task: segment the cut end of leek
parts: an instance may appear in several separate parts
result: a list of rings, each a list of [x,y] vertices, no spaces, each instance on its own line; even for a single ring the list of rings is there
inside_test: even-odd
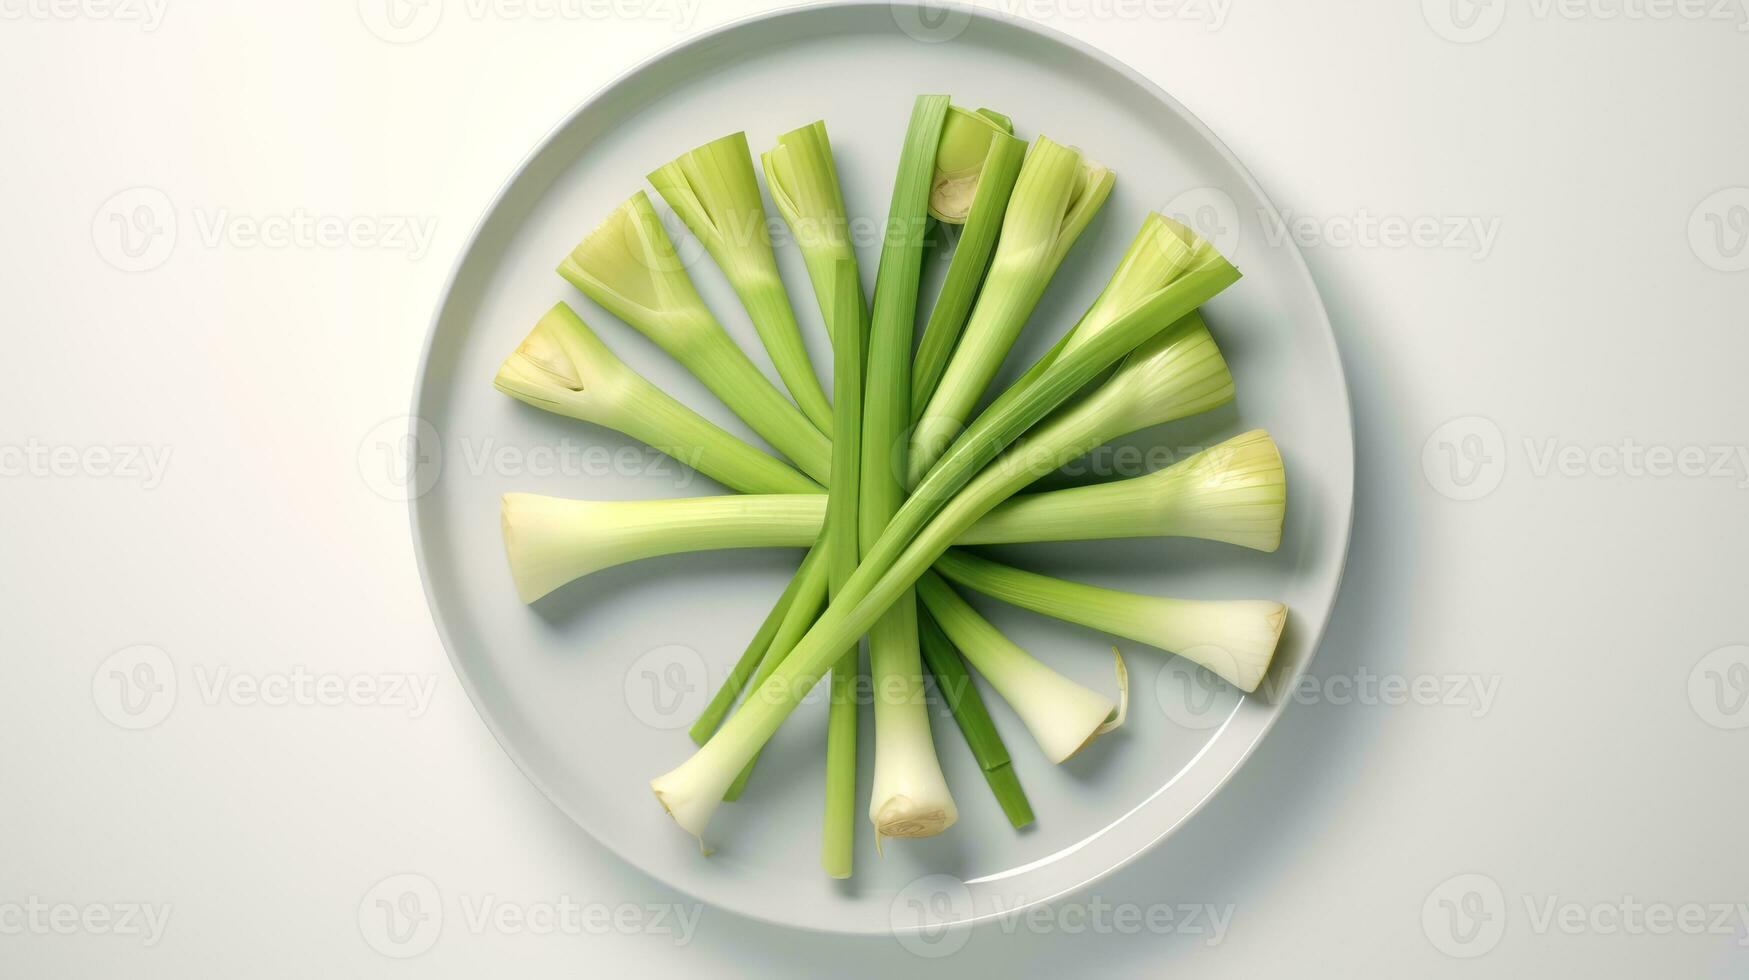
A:
[[[659,327],[660,318],[677,315],[710,317],[691,284],[682,261],[646,194],[641,190],[619,206],[566,256],[557,271],[586,295],[646,334]]]
[[[950,106],[938,147],[928,206],[929,215],[947,224],[964,224],[976,195],[993,139],[1010,135],[1012,131],[1011,121],[1004,127],[1007,117],[984,110],[973,112],[957,106]]]
[[[1287,608],[1280,602],[1263,600],[1185,602],[1182,606],[1183,622],[1176,628],[1192,639],[1175,645],[1179,654],[1206,668],[1246,693],[1254,692],[1269,669],[1287,619]]]
[[[562,411],[565,404],[578,401],[577,396],[594,385],[586,378],[585,345],[577,343],[580,331],[587,331],[579,317],[564,303],[559,303],[545,313],[518,347],[502,364],[494,379],[494,386],[503,392],[524,402],[552,411]],[[594,365],[598,370],[589,372],[598,376],[601,365]]]
[[[1265,552],[1275,552],[1281,544],[1287,496],[1284,467],[1277,445],[1265,429],[1248,432],[1205,450],[1144,479],[1154,484],[1154,519],[1161,534],[1215,540]]]
[[[698,786],[688,772],[691,762],[651,781],[650,786],[661,805],[680,827],[697,839],[704,854],[710,854],[711,850],[705,845],[702,835],[716,809],[721,803],[727,780],[713,790],[709,787]]]
[[[938,835],[957,820],[957,808],[949,801],[945,807],[939,803],[922,803],[903,796],[889,797],[871,816],[878,838],[923,838]]]
[[[1129,432],[1206,412],[1233,400],[1235,389],[1230,370],[1200,314],[1193,311],[1143,344],[1126,359],[1115,378],[1098,396],[1124,400],[1122,408],[1114,405],[1114,411],[1122,412]]]
[[[532,603],[587,572],[586,562],[580,562],[574,531],[574,513],[577,502],[527,493],[505,493],[501,499],[501,529],[514,583],[519,597],[525,603]]]

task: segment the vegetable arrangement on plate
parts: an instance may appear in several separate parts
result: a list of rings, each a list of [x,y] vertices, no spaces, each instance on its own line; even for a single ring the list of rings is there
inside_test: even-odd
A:
[[[1102,293],[1052,349],[979,414],[974,412],[1061,263],[1108,197],[1116,176],[1076,150],[1039,136],[1028,149],[1005,116],[929,94],[916,99],[900,157],[871,304],[865,297],[830,144],[821,121],[786,134],[760,158],[768,191],[800,250],[833,348],[832,399],[815,376],[773,252],[753,159],[742,133],[688,151],[648,177],[721,269],[748,313],[789,395],[770,382],[703,304],[647,195],[638,191],[564,258],[559,274],[676,359],[785,458],[780,459],[713,424],[632,370],[563,302],[550,309],[498,371],[496,387],[533,406],[627,433],[738,492],[732,496],[606,503],[511,493],[502,497],[502,530],[517,594],[527,603],[600,569],[647,557],[725,548],[806,547],[798,570],[695,725],[693,757],[650,783],[659,802],[683,829],[700,838],[719,804],[739,797],[767,740],[818,682],[830,675],[822,865],[832,877],[850,876],[856,827],[858,687],[874,692],[875,763],[869,814],[877,839],[940,834],[959,814],[936,757],[923,683],[929,671],[1009,821],[1020,828],[1035,818],[971,672],[1008,702],[1051,763],[1061,763],[1124,720],[1128,675],[1119,656],[1115,697],[1073,682],[1021,648],[977,613],[955,586],[1181,655],[1250,693],[1267,672],[1287,615],[1280,602],[1188,600],[1124,593],[998,564],[964,548],[983,544],[1163,536],[1204,538],[1269,552],[1279,546],[1286,499],[1281,457],[1267,433],[1251,431],[1150,475],[1093,486],[1020,495],[1033,482],[1114,438],[1230,402],[1234,380],[1198,309],[1240,277],[1210,243],[1173,219],[1150,213]],[[915,335],[921,264],[931,222],[964,226],[920,338]],[[868,678],[862,683],[859,643],[868,636]]]

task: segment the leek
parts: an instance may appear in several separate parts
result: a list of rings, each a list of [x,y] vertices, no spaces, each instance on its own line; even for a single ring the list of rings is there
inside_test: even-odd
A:
[[[849,236],[848,218],[825,124],[818,121],[779,136],[777,146],[761,155],[761,162],[772,197],[801,252],[833,345],[839,342],[831,313],[836,307],[832,292],[839,263],[857,258]],[[859,320],[865,331],[867,322],[859,278],[855,283],[859,306]]]
[[[949,708],[988,784],[1013,827],[1020,828],[1033,822],[1034,814],[1013,768],[1008,752],[960,655],[932,616],[925,610],[919,610],[920,645],[925,662],[935,680],[937,690]]]
[[[1154,597],[1060,580],[989,561],[966,553],[953,552],[936,564],[943,574],[968,587],[1014,605],[1127,638],[1177,654],[1208,669],[1246,693],[1254,692],[1268,669],[1287,617],[1284,604],[1263,600],[1211,601]]]
[[[829,580],[829,561],[821,560],[811,569],[804,568],[798,576],[804,580],[794,602],[784,617],[752,680],[741,710],[757,700],[781,700],[771,681],[787,654],[816,620],[826,603]],[[725,801],[737,800],[751,776],[758,755],[756,751],[749,759],[723,795]]]
[[[662,391],[618,358],[566,304],[560,302],[548,311],[502,365],[493,382],[498,389],[530,405],[629,434],[731,488],[744,492],[808,492],[819,487],[790,467],[718,427]]]
[[[859,481],[861,460],[863,347],[860,326],[863,309],[854,260],[839,261],[832,291],[834,306],[827,320],[835,324],[833,453],[823,541],[829,555],[829,595],[839,595],[855,570],[858,560]],[[859,668],[859,643],[853,639],[832,669],[827,744],[826,803],[821,863],[830,876],[848,878],[852,872],[855,828],[857,707],[856,691]]]
[[[1011,397],[999,398],[944,454],[866,553],[854,576],[773,674],[775,696],[753,699],[682,765],[652,780],[652,789],[665,810],[690,834],[701,835],[730,781],[772,734],[847,643],[864,632],[899,599],[956,537],[1017,488],[1001,475],[988,482],[978,471],[1041,419],[1162,328],[1193,312],[1239,278],[1239,273],[1210,245],[1177,223],[1173,225],[1191,259],[1177,275],[1074,351],[1054,359]],[[1230,378],[1211,386],[1212,367],[1225,377],[1225,364],[1205,356],[1182,361],[1184,383],[1206,390],[1201,399],[1183,401],[1185,409],[1206,406],[1231,393]],[[1059,420],[1042,428],[1061,440]]]
[[[702,745],[716,729],[728,712],[735,698],[748,684],[770,647],[791,607],[814,579],[814,572],[820,563],[823,550],[811,549],[777,601],[762,623],[723,683],[689,731],[689,735],[696,744]]]
[[[618,208],[561,262],[559,273],[597,303],[651,339],[698,378],[757,433],[814,479],[823,483],[829,474],[829,439],[776,388],[736,344],[702,302],[646,195],[640,191]]]
[[[1184,537],[1223,542],[1270,553],[1280,546],[1287,491],[1279,452],[1266,432],[1255,429],[1149,475],[1103,484],[1015,496],[995,508],[957,538],[959,546],[1148,537]],[[651,556],[749,546],[747,521],[760,526],[764,547],[804,547],[823,529],[830,506],[820,494],[749,494],[734,498],[703,498],[707,501],[734,500],[734,506],[683,499],[592,504],[584,513],[599,526],[580,528],[573,537],[578,549],[597,549],[596,539],[612,539],[617,547]],[[672,519],[664,519],[662,511],[672,509]]]
[[[695,148],[649,174],[647,178],[707,249],[743,303],[780,377],[807,417],[823,432],[831,427],[831,410],[809,358],[775,260],[765,214],[745,134],[736,133]]]
[[[890,204],[873,305],[866,373],[861,452],[859,535],[864,548],[879,538],[904,499],[902,460],[894,459],[910,417],[910,366],[929,194],[949,102],[947,96],[921,96],[916,100],[903,147]],[[869,816],[875,827],[877,847],[884,837],[926,837],[942,832],[957,819],[957,809],[935,755],[926,703],[921,694],[923,669],[917,630],[915,597],[906,591],[868,629],[871,681],[875,696],[875,766]]]
[[[504,542],[519,597],[529,604],[577,578],[627,562],[674,553],[749,547],[804,546],[817,535],[828,502],[825,494],[800,494],[781,497],[790,505],[781,509],[751,503],[762,498],[732,495],[678,500],[622,501],[573,500],[526,493],[506,493],[501,500],[501,522]]]
[[[1117,711],[1115,701],[1067,678],[1018,647],[974,611],[965,600],[933,572],[923,574],[916,588],[931,614],[972,665],[1013,708],[1053,765],[1062,763],[1095,738]]]
[[[1148,475],[1109,483],[1017,496],[992,511],[957,539],[960,545],[1147,537],[1185,537],[1217,541],[1273,553],[1280,545],[1286,502],[1285,474],[1277,446],[1266,431],[1254,429]]]
[[[923,333],[913,365],[911,408],[913,424],[932,394],[962,332],[990,260],[1025,153],[1026,142],[1011,136],[1012,128],[1005,119],[952,107],[949,112],[937,158],[929,212],[943,223],[963,225],[949,267]]]
[[[926,406],[920,413],[911,439],[909,482],[916,483],[958,434],[1016,339],[1062,260],[1109,195],[1116,175],[1074,150],[1040,136],[1022,166],[1009,203],[987,277],[959,343]]]

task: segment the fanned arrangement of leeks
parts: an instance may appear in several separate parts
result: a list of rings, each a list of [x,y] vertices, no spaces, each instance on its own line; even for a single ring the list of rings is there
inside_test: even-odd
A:
[[[1128,678],[1120,656],[1110,693],[1073,682],[1002,634],[962,597],[962,588],[1185,657],[1250,693],[1269,669],[1287,614],[1281,602],[1188,600],[1121,592],[1002,565],[965,549],[997,543],[1185,535],[1270,552],[1280,545],[1286,498],[1281,457],[1267,432],[1251,431],[1146,476],[1049,492],[1019,493],[1041,477],[1123,435],[1229,402],[1235,383],[1199,308],[1240,278],[1226,258],[1184,224],[1150,212],[1098,299],[1044,356],[982,411],[975,411],[1066,254],[1107,200],[1116,177],[1077,149],[1039,136],[1028,146],[1003,114],[919,96],[903,138],[872,297],[865,296],[826,125],[819,121],[783,135],[760,158],[767,191],[801,252],[833,351],[832,398],[814,373],[776,261],[756,171],[744,133],[686,151],[648,179],[716,263],[742,302],[788,394],[769,381],[702,302],[649,198],[640,189],[562,259],[559,275],[680,362],[783,458],[724,431],[631,369],[563,302],[548,310],[496,374],[496,387],[524,403],[626,433],[713,478],[736,493],[692,499],[604,502],[511,493],[502,498],[501,523],[515,588],[526,603],[600,569],[647,557],[725,548],[807,548],[795,574],[694,726],[692,757],[650,782],[658,802],[686,832],[701,838],[720,803],[740,798],[764,744],[818,682],[830,684],[821,856],[827,875],[850,876],[856,819],[858,691],[872,692],[875,759],[869,817],[877,840],[944,833],[959,812],[939,766],[923,684],[927,670],[1012,825],[1029,824],[1035,815],[972,677],[974,672],[1011,707],[1049,762],[1060,764],[1124,721]],[[917,337],[920,269],[932,223],[962,225],[942,287]],[[868,637],[867,675],[858,648]]]

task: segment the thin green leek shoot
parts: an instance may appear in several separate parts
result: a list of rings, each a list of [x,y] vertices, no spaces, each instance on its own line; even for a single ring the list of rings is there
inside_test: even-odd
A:
[[[662,391],[616,356],[568,305],[561,302],[550,309],[500,367],[493,384],[501,391],[535,407],[623,432],[650,445],[737,491],[801,493],[819,490],[819,486],[789,466],[717,426]]]
[[[831,294],[835,305],[826,318],[835,325],[834,368],[835,397],[832,468],[823,536],[829,563],[829,595],[840,594],[859,562],[858,529],[864,355],[860,327],[863,309],[855,261],[847,259],[837,262]],[[822,845],[822,865],[831,877],[846,878],[852,873],[855,833],[857,706],[856,694],[860,672],[859,643],[852,641],[831,670],[827,746],[826,797]]]
[[[780,377],[804,413],[823,432],[831,428],[831,408],[814,371],[775,260],[766,217],[745,134],[737,132],[692,149],[649,174],[647,178],[705,247],[727,278],[745,307]]]
[[[1012,826],[1018,829],[1034,822],[1034,813],[1014,769],[1007,749],[959,652],[926,609],[919,609],[920,644],[924,660],[934,680],[936,689],[949,708],[992,792]]]
[[[826,605],[829,580],[829,562],[822,560],[808,578],[781,624],[755,674],[738,711],[745,711],[751,706],[766,702],[782,702],[788,693],[782,689],[785,679],[774,679],[786,656],[813,625]],[[734,777],[721,798],[726,801],[734,801],[740,797],[752,775],[759,753],[755,751]]]
[[[586,295],[656,343],[702,381],[733,412],[810,477],[824,484],[829,472],[830,441],[749,359],[700,299],[669,236],[645,194],[639,190],[565,256],[557,271]]]
[[[1267,673],[1288,614],[1283,603],[1266,600],[1189,600],[1143,595],[1062,580],[1007,566],[963,552],[950,552],[936,565],[944,575],[965,586],[1005,602],[1049,616],[1141,642],[1181,656],[1204,667],[1246,693],[1252,693]]]
[[[986,109],[974,114],[954,106],[949,113],[938,155],[930,213],[944,223],[963,225],[942,285],[928,319],[914,361],[912,381],[912,423],[916,421],[934,391],[963,330],[986,272],[1025,155],[1026,143],[1012,136],[1011,123],[993,121]]]
[[[812,568],[822,560],[823,549],[813,547],[807,554],[775,604],[766,616],[725,680],[689,730],[689,735],[695,744],[702,745],[717,728],[756,671],[765,654],[769,649],[783,620],[811,575]]]
[[[1073,149],[1039,136],[1023,163],[1007,208],[987,276],[963,332],[926,406],[918,415],[910,447],[910,477],[921,478],[959,432],[1005,358],[1061,262],[1108,197],[1116,175]]]
[[[832,291],[839,262],[856,262],[842,192],[825,124],[820,120],[779,136],[777,146],[761,155],[761,162],[772,198],[801,252],[832,343],[839,342],[832,312],[837,307]],[[858,320],[862,334],[866,334],[868,319],[859,275],[855,285],[862,313]],[[859,341],[866,349],[866,336]]]

